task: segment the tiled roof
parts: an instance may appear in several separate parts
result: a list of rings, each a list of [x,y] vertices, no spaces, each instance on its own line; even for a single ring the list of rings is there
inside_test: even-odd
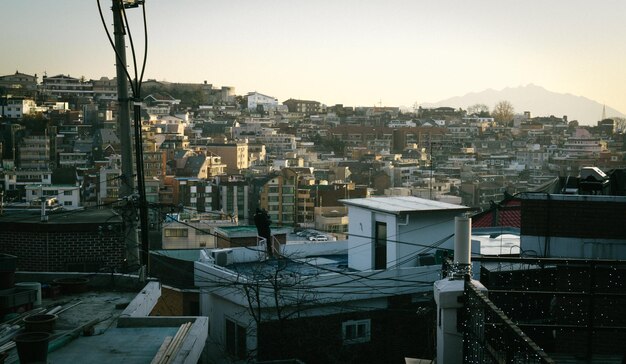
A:
[[[495,227],[510,227],[521,228],[521,200],[514,198],[508,198],[497,204],[494,204],[490,209],[472,216],[472,228]]]

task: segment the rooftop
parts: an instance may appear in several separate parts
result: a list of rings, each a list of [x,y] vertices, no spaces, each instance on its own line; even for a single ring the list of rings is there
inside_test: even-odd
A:
[[[263,261],[257,261],[242,263],[238,263],[227,266],[227,268],[239,274],[249,277],[265,277],[280,271],[287,273],[292,273],[303,276],[312,276],[325,273],[355,271],[348,268],[348,254],[334,254],[336,255],[313,256],[309,256],[305,258],[288,259],[274,259]]]
[[[175,337],[181,326],[187,323],[191,323],[180,347],[172,356],[172,363],[196,362],[204,346],[208,321],[203,317],[187,317],[149,316],[161,296],[161,285],[157,282],[141,283],[137,276],[119,275],[67,274],[17,272],[15,281],[41,282],[43,299],[39,308],[23,307],[19,312],[5,315],[3,323],[10,319],[14,320],[14,324],[23,324],[22,318],[29,314],[48,313],[53,309],[59,310],[49,343],[47,361],[53,363],[151,363],[165,343]],[[88,285],[82,289],[74,291],[58,285],[59,277],[88,278]],[[10,349],[5,363],[16,363],[18,359],[17,350]],[[21,329],[12,333],[20,333]]]
[[[103,209],[101,210],[76,210],[52,212],[47,213],[48,218],[48,222],[41,222],[41,215],[40,210],[30,212],[18,211],[12,214],[9,210],[5,210],[5,214],[0,217],[0,224],[9,223],[12,225],[37,224],[47,225],[70,224],[84,224],[103,223],[118,224],[122,222],[122,218],[116,212],[111,209]]]
[[[256,226],[252,225],[239,225],[237,226],[220,226],[215,228],[216,232],[224,236],[231,237],[242,237],[257,236],[258,232]],[[281,234],[285,234],[289,232],[292,228],[288,228],[276,226],[271,226],[272,235]]]
[[[339,200],[346,205],[365,208],[378,211],[396,214],[411,212],[438,211],[442,210],[455,211],[470,211],[469,207],[436,201],[410,196],[399,196],[397,197],[373,197],[367,198],[345,199]]]

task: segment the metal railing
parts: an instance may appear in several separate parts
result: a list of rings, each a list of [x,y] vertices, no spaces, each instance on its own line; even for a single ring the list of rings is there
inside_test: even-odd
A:
[[[481,281],[489,290],[489,298],[499,308],[530,337],[545,350],[555,357],[584,358],[589,361],[606,362],[610,358],[620,362],[624,354],[623,348],[626,341],[626,261],[591,259],[524,258],[504,257],[482,257],[474,259],[481,262]]]
[[[465,308],[460,310],[458,314],[465,316],[458,319],[463,324],[464,340],[463,355],[465,363],[489,364],[494,363],[555,363],[552,359],[538,346],[529,338],[468,279],[465,284],[464,296]]]

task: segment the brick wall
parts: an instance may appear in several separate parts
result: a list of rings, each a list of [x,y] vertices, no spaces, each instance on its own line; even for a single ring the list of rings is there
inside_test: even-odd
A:
[[[48,271],[52,272],[69,271],[95,271],[102,268],[108,271],[112,268],[119,270],[123,268],[123,261],[125,257],[125,245],[120,225],[111,231],[99,232],[96,227],[90,231],[73,231],[69,226],[63,231],[34,231],[30,230],[14,231],[0,228],[0,252],[17,256],[17,269],[23,271]]]

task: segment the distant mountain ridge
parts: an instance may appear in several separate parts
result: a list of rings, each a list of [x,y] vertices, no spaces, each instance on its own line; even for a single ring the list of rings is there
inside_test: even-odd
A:
[[[517,114],[526,111],[530,111],[532,117],[539,116],[548,116],[552,115],[560,117],[567,115],[569,120],[577,120],[582,125],[595,125],[602,116],[603,104],[582,96],[552,92],[534,84],[529,84],[525,86],[509,87],[500,90],[488,89],[481,92],[474,92],[433,103],[423,103],[421,107],[439,107],[446,106],[465,109],[469,106],[477,104],[486,104],[491,110],[497,102],[504,100],[511,102]],[[626,117],[623,113],[606,105],[606,117]]]

